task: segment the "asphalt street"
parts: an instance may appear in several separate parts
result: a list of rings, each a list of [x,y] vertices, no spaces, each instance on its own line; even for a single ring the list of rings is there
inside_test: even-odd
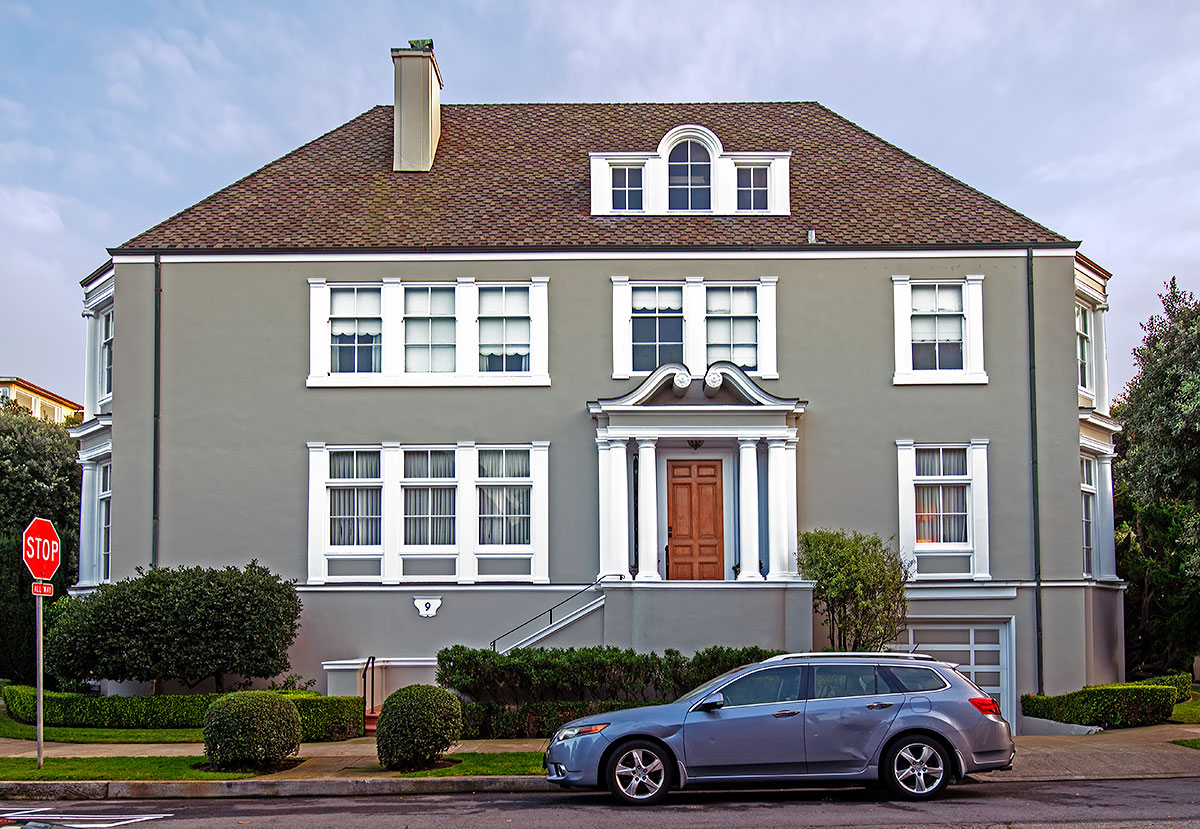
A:
[[[535,794],[336,798],[219,799],[100,802],[8,802],[0,806],[0,822],[37,820],[53,826],[102,827],[133,825],[146,828],[185,826],[198,828],[247,826],[334,827],[338,829],[424,827],[603,827],[670,829],[739,826],[886,827],[1142,827],[1159,826],[1200,827],[1200,777],[1152,780],[1025,783],[968,783],[951,787],[943,799],[918,805],[887,799],[879,793],[856,788],[767,791],[677,792],[660,809],[619,808],[604,794],[588,792]]]

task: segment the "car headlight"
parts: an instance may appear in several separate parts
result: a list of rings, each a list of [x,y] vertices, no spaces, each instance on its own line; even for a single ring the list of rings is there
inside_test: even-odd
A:
[[[555,742],[561,742],[575,737],[581,735],[598,733],[607,727],[608,723],[593,724],[567,727],[559,730],[555,737]]]

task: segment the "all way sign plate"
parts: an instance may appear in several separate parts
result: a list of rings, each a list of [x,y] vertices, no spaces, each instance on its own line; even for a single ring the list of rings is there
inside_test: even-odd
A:
[[[49,582],[33,582],[31,588],[32,595],[49,596],[53,596],[53,584]]]

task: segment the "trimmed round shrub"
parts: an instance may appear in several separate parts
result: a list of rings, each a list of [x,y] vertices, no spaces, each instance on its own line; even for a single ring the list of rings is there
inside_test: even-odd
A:
[[[211,704],[204,716],[203,729],[206,756],[217,768],[260,767],[279,762],[289,755],[298,753],[301,733],[300,720],[295,704],[285,696],[269,691],[247,691],[231,693],[218,699]]]
[[[388,770],[408,770],[432,764],[460,737],[462,726],[462,711],[460,702],[455,696],[442,688],[426,685],[413,685],[399,689],[387,697],[381,709],[376,726],[377,754],[381,765]]]

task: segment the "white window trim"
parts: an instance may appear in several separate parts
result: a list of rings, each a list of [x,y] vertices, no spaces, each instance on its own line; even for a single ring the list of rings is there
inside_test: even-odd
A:
[[[593,152],[589,154],[591,182],[591,214],[599,215],[790,215],[790,151],[774,152],[726,152],[716,134],[704,127],[695,125],[680,125],[667,132],[654,151]],[[706,210],[669,210],[668,205],[668,155],[677,144],[689,140],[698,142],[709,151],[711,166],[711,208]],[[768,167],[768,206],[766,210],[737,210],[737,167],[745,165]],[[613,209],[611,168],[619,166],[643,166],[643,206],[641,210]]]
[[[90,295],[86,298],[82,315],[86,321],[85,381],[84,390],[84,420],[89,419],[99,413],[102,406],[110,404],[112,400],[112,390],[102,391],[101,386],[102,363],[101,359],[102,337],[102,320],[105,313],[114,311],[114,347],[115,345],[115,283],[111,272],[97,287],[90,289]]]
[[[1076,374],[1078,380],[1078,338],[1080,334],[1078,327],[1078,310],[1083,310],[1087,320],[1087,326],[1086,383],[1078,386],[1078,394],[1094,401],[1096,397],[1097,374],[1096,367],[1096,322],[1099,315],[1096,309],[1089,303],[1077,296],[1075,304],[1076,314],[1075,324],[1076,348]]]
[[[331,283],[322,278],[309,278],[310,367],[305,386],[312,388],[389,387],[522,387],[549,386],[551,382],[548,367],[548,277],[534,277],[529,279],[478,283],[471,277],[460,278],[455,282],[412,281],[386,277],[380,282]],[[529,289],[530,315],[530,372],[481,372],[478,368],[478,287],[525,287]],[[382,336],[381,371],[377,373],[332,373],[330,341],[330,288],[339,287],[381,287]],[[454,287],[456,322],[456,370],[452,372],[404,372],[404,287]]]
[[[900,557],[912,567],[913,581],[932,581],[954,579],[972,579],[977,581],[990,580],[988,502],[987,439],[975,439],[965,443],[916,442],[912,440],[897,440],[898,460],[899,522],[898,537]],[[915,487],[920,481],[916,474],[916,448],[966,448],[968,475],[968,511],[969,545],[916,544],[915,498]],[[916,569],[916,556],[927,553],[934,554],[943,553],[970,554],[972,561],[971,572],[962,574],[938,574],[918,575]]]
[[[632,280],[627,276],[613,276],[612,326],[613,340],[613,380],[648,377],[651,371],[634,371],[632,367],[632,290],[634,286],[643,287],[655,286],[682,287],[684,323],[684,364],[693,377],[703,377],[707,369],[706,296],[705,289],[709,287],[757,287],[758,343],[758,368],[746,373],[760,379],[778,379],[777,322],[777,276],[763,276],[755,280],[707,280],[701,277],[688,277],[684,280]]]
[[[983,294],[982,289],[983,275],[975,274],[956,279],[915,279],[906,275],[892,276],[893,290],[895,361],[894,385],[970,384],[987,384],[988,376],[984,368]],[[959,285],[963,287],[964,348],[964,368],[952,370],[914,370],[912,366],[912,284],[930,284]]]
[[[432,582],[468,584],[479,582],[512,582],[548,584],[549,473],[547,441],[504,444],[481,444],[465,441],[454,444],[403,444],[391,441],[373,445],[338,445],[315,442],[306,443],[309,458],[308,585],[351,582],[378,582],[392,584]],[[336,547],[329,545],[329,452],[350,449],[379,450],[381,454],[382,498],[382,545],[378,547]],[[511,479],[485,479],[478,476],[478,450],[498,448],[530,450],[531,519],[530,544],[514,546],[484,545],[478,543],[478,486],[493,481],[507,482]],[[454,449],[456,478],[436,480],[455,486],[455,545],[403,545],[403,454],[404,450]],[[404,559],[454,559],[455,575],[402,576]],[[529,558],[530,575],[478,575],[479,559]],[[329,576],[329,560],[363,560],[379,558],[381,576]]]
[[[112,448],[110,439],[79,454],[79,461],[82,467],[80,540],[78,587],[91,587],[106,582],[100,579],[101,567],[101,556],[100,483],[101,467],[112,464]],[[110,581],[112,570],[112,562],[110,549]],[[110,489],[110,511],[112,501]]]

